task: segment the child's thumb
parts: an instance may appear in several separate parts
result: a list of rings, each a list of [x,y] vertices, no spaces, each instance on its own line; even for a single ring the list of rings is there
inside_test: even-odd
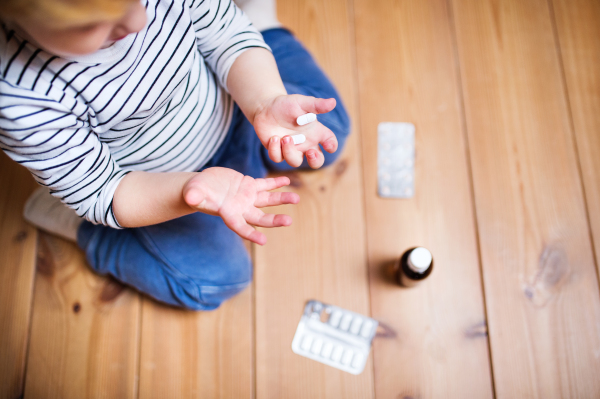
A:
[[[321,114],[326,113],[331,111],[335,108],[336,104],[335,98],[324,99],[320,98],[302,96],[299,100],[299,105],[305,112],[310,113]]]
[[[202,202],[203,198],[201,191],[194,187],[190,187],[185,191],[184,196],[184,201],[190,206],[196,207],[197,206]]]

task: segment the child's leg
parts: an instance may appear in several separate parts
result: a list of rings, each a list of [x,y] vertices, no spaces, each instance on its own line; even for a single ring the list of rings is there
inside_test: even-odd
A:
[[[227,227],[219,217],[196,213],[178,219],[152,226],[140,228],[119,230],[84,222],[78,230],[78,244],[85,252],[90,265],[98,273],[112,275],[117,279],[164,303],[196,310],[211,310],[217,308],[222,302],[243,290],[251,282],[252,270],[250,259],[241,239]]]
[[[336,109],[326,114],[318,115],[318,120],[336,135],[339,145],[338,150],[332,154],[324,152],[326,167],[337,159],[342,151],[350,131],[350,119],[340,97],[330,81],[308,52],[294,36],[287,29],[277,28],[261,32],[266,43],[271,47],[282,79],[289,94],[299,94],[321,98],[335,98],[337,102]],[[269,169],[278,171],[294,169],[284,162],[278,164],[271,161],[268,156],[267,150],[263,148],[262,152],[264,161]],[[301,167],[307,168],[306,159]]]
[[[139,228],[118,230],[83,222],[78,231],[78,244],[85,252],[89,265],[98,273],[112,275],[117,279],[164,303],[196,310],[211,310],[217,308],[222,302],[240,292],[250,283],[252,276],[252,265],[242,239],[227,227],[221,218],[200,213],[196,213],[156,225]],[[227,167],[256,178],[263,177],[268,173],[260,152],[261,144],[252,127],[236,105],[234,112],[233,121],[225,140],[205,167]]]

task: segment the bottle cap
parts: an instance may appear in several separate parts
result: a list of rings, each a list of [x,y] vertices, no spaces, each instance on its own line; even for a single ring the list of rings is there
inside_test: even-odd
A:
[[[429,250],[423,247],[418,247],[411,251],[409,256],[408,263],[409,268],[418,273],[422,273],[429,268],[433,260],[432,255]]]

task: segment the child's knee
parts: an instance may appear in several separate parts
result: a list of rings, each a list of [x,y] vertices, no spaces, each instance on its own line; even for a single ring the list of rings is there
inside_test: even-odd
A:
[[[216,309],[225,301],[240,293],[250,284],[252,277],[252,267],[249,259],[237,259],[233,262],[222,262],[219,266],[219,271],[209,278],[204,277],[200,278],[177,278],[176,286],[171,291],[178,306],[192,310],[212,310]]]
[[[240,293],[247,288],[251,281],[250,281],[223,286],[204,286],[200,287],[200,300],[198,304],[196,304],[201,306],[196,310],[213,310],[218,308],[222,303]]]
[[[182,285],[179,287],[173,287],[172,293],[173,297],[171,304],[188,310],[205,311],[215,310],[225,301],[240,293],[249,285],[251,280],[233,284],[216,286],[217,285],[201,285],[205,282],[193,282],[176,283]],[[190,283],[194,286],[190,288]]]

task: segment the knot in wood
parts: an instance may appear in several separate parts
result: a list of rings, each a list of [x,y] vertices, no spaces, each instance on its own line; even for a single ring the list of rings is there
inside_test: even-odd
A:
[[[525,283],[523,288],[524,294],[536,307],[543,307],[549,303],[549,301],[559,293],[561,288],[567,280],[567,277],[570,273],[570,268],[567,253],[561,245],[551,244],[545,246],[539,258],[537,273]]]

